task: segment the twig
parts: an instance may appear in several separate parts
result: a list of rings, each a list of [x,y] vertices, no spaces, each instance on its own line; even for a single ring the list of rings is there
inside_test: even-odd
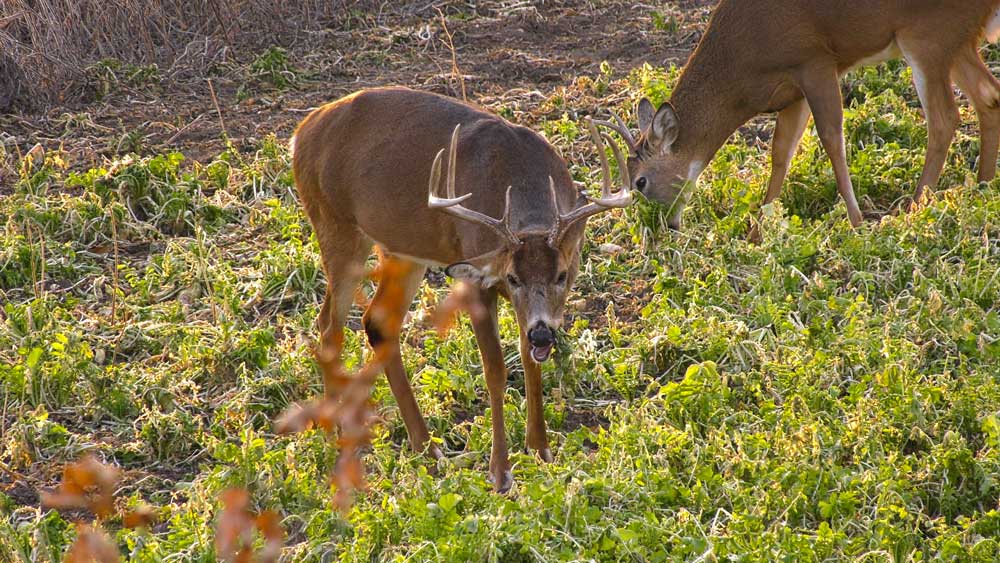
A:
[[[458,66],[457,57],[452,35],[446,24],[446,19],[440,8],[435,7],[441,21],[441,24],[446,37],[446,45],[451,53],[452,69],[452,75],[456,77],[460,86],[463,101],[468,101],[464,78]]]
[[[113,240],[114,266],[112,274],[113,285],[111,301],[111,322],[113,326],[116,321],[116,305],[119,288],[119,250],[117,230],[114,208],[113,205],[110,210],[111,227]]]
[[[199,121],[206,114],[200,114],[193,120],[182,127],[176,130],[174,134],[170,138],[163,142],[164,145],[170,145],[186,131]]]
[[[207,80],[213,103],[218,115],[223,136],[228,145],[230,139],[226,128],[221,110],[211,79]]]
[[[231,27],[226,24],[223,19],[218,7],[218,3],[214,0],[210,2],[211,7],[218,24],[223,32],[227,46],[231,48],[233,47],[233,41],[231,35]]]

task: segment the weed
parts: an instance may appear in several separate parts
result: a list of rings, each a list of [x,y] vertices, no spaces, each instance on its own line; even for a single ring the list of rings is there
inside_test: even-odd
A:
[[[680,28],[680,24],[675,14],[665,14],[659,11],[653,11],[651,14],[652,21],[654,29],[671,34],[676,34]]]
[[[146,88],[159,84],[161,77],[157,64],[137,65],[111,58],[99,60],[85,69],[87,85],[93,90],[96,99],[100,100],[117,91],[123,86],[134,88]]]
[[[301,78],[301,72],[294,68],[289,61],[287,50],[280,47],[272,46],[257,56],[246,68],[244,83],[238,88],[237,99],[242,100],[250,97],[261,91],[274,90],[279,91],[294,87],[298,84]]]

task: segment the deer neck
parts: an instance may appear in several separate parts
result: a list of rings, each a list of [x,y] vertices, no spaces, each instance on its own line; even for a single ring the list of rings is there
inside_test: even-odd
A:
[[[748,77],[743,77],[738,64],[730,58],[713,56],[709,54],[720,51],[702,43],[689,60],[673,92],[671,101],[680,123],[677,145],[701,162],[708,163],[720,148],[737,129],[759,112],[746,101],[755,97],[742,86],[755,83]]]

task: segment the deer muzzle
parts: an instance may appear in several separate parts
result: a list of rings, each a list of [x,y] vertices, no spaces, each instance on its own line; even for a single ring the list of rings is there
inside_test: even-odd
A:
[[[531,353],[532,359],[539,363],[546,361],[550,356],[554,347],[555,341],[555,332],[552,328],[540,321],[539,320],[528,332],[528,339],[531,346]]]

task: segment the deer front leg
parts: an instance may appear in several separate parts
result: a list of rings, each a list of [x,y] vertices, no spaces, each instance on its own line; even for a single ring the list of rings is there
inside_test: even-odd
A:
[[[771,150],[772,160],[771,174],[766,194],[763,203],[765,205],[775,200],[780,194],[783,183],[787,176],[788,170],[804,133],[810,112],[809,106],[804,98],[792,103],[778,113],[776,121]]]
[[[526,439],[527,447],[536,450],[543,461],[551,463],[554,459],[548,444],[543,405],[541,374],[541,367],[530,355],[531,346],[526,333],[523,329],[520,333],[520,355],[525,375],[525,385],[527,409],[527,434]]]
[[[812,111],[818,134],[826,152],[832,163],[839,193],[846,203],[850,222],[855,228],[861,224],[863,218],[855,196],[847,162],[843,125],[843,101],[841,95],[836,64],[832,63],[821,65],[805,70],[801,80],[801,88],[805,94],[808,105]]]
[[[497,318],[497,291],[493,289],[481,290],[480,299],[488,314],[479,318],[473,317],[472,321],[473,329],[481,355],[489,394],[493,439],[490,462],[490,479],[496,492],[505,493],[509,491],[513,483],[505,431],[504,412],[504,399],[507,374],[500,342]]]
[[[402,360],[400,345],[400,323],[420,286],[426,267],[387,255],[382,258],[382,274],[375,294],[363,317],[364,330],[375,353],[377,361],[381,361],[392,392],[405,425],[412,449],[417,452],[424,452],[433,459],[441,459],[443,455],[438,447],[430,442],[430,434],[415,397]]]

